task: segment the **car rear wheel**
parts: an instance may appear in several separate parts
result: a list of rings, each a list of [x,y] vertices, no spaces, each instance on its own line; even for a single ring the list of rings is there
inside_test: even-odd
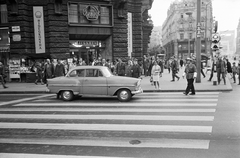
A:
[[[131,92],[127,89],[122,89],[120,90],[119,90],[117,94],[119,101],[124,102],[125,102],[129,101],[132,97],[132,96]]]
[[[69,101],[73,100],[74,96],[72,91],[66,90],[64,91],[62,91],[61,94],[61,98],[65,101]]]

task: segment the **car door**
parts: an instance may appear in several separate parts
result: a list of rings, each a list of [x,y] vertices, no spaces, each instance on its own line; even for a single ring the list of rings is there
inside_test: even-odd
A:
[[[85,73],[85,69],[76,69],[72,71],[69,73],[69,79],[74,80],[78,80],[79,81],[78,86],[78,90],[81,95],[83,92],[82,86],[83,86],[84,79]]]
[[[105,76],[103,76],[103,74],[100,69],[94,68],[90,68],[92,69],[86,69],[86,74],[83,83],[83,93],[85,94],[102,95],[107,95],[107,80]]]

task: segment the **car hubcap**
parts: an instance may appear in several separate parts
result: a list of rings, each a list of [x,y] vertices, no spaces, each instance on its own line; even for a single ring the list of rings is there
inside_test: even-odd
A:
[[[63,91],[63,95],[64,99],[69,99],[71,95],[69,91],[65,91],[64,93]]]
[[[127,91],[123,91],[120,93],[120,97],[124,100],[126,100],[128,97],[128,92]]]

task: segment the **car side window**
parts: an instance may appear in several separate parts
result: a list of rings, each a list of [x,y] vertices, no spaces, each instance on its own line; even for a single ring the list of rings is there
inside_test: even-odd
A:
[[[71,77],[84,77],[84,74],[85,70],[84,69],[80,69],[78,70],[74,70],[68,75]]]
[[[86,72],[86,77],[101,77],[104,75],[101,73],[102,72],[97,69],[87,69]]]
[[[69,75],[69,77],[76,77],[77,75],[77,74],[76,70],[75,70],[71,71],[71,73]]]
[[[84,77],[84,75],[85,69],[80,69],[78,70],[77,71],[77,76],[80,77]]]

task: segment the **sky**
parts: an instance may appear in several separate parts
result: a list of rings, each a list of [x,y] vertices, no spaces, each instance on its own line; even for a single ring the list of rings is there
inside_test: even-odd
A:
[[[213,10],[213,17],[214,15],[216,21],[218,21],[218,31],[232,30],[236,30],[240,17],[240,0],[212,0]],[[170,5],[174,0],[154,0],[152,7],[149,11],[149,13],[152,17],[152,19],[155,27],[156,26],[161,26],[165,20],[167,16],[167,11]]]

